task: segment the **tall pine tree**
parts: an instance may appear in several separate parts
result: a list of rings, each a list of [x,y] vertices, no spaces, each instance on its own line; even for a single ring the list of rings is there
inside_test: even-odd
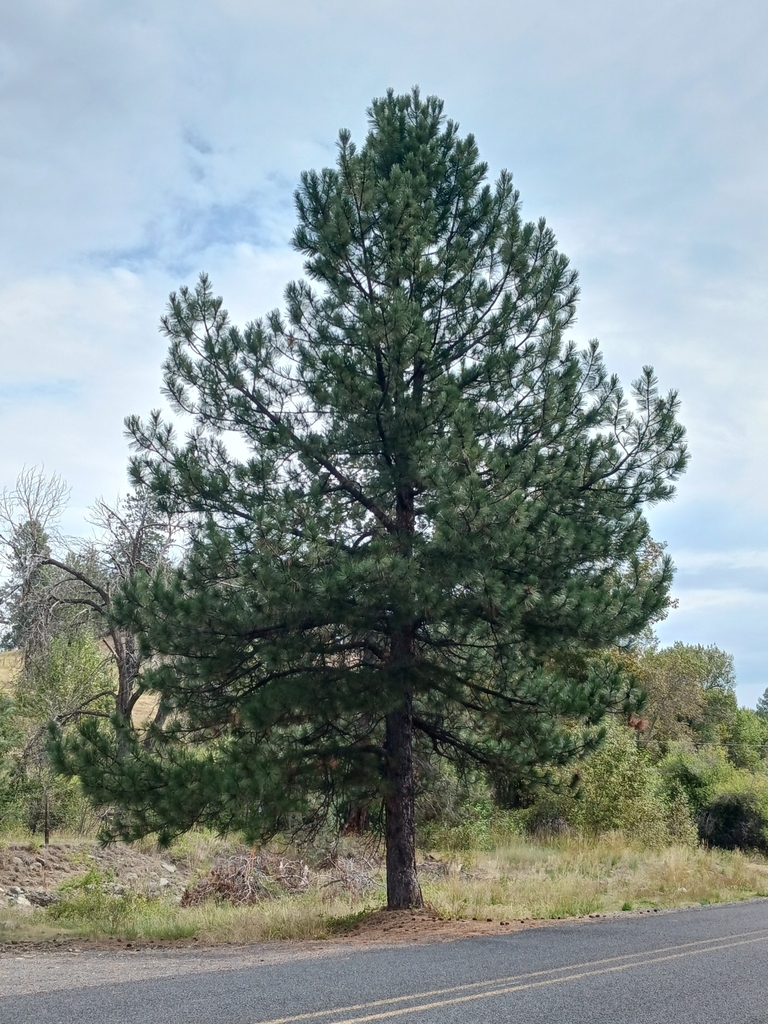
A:
[[[295,247],[304,255],[307,280],[287,286],[285,310],[237,328],[206,278],[172,296],[162,327],[171,342],[164,375],[166,394],[194,426],[183,439],[160,415],[127,421],[136,449],[131,471],[168,509],[194,514],[197,523],[187,559],[175,572],[133,579],[124,590],[116,614],[163,663],[143,677],[170,713],[149,744],[137,732],[117,737],[92,722],[58,748],[60,765],[79,774],[92,797],[116,804],[115,831],[129,837],[156,830],[165,840],[199,820],[259,837],[320,821],[334,807],[380,799],[384,808],[388,903],[394,909],[421,905],[415,862],[413,753],[420,745],[460,766],[479,765],[500,793],[528,784],[548,765],[565,763],[596,742],[602,715],[635,699],[630,682],[598,651],[640,633],[667,605],[672,568],[666,557],[649,566],[642,554],[649,536],[644,507],[669,498],[687,459],[676,394],[661,396],[647,367],[628,398],[605,369],[596,344],[581,352],[565,336],[575,317],[577,278],[544,221],[525,224],[509,173],[490,185],[473,136],[461,137],[439,100],[413,94],[376,99],[369,112],[370,132],[359,150],[342,130],[335,168],[303,174],[296,196]]]

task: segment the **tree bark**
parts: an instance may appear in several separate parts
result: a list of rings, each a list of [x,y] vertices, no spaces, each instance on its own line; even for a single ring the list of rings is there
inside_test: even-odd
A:
[[[47,787],[44,792],[44,845],[47,846],[50,844],[50,826],[49,803],[49,793]]]
[[[416,868],[415,829],[415,791],[412,750],[413,729],[412,718],[412,696],[408,692],[401,707],[387,714],[385,745],[388,775],[385,802],[385,814],[387,897],[387,906],[389,910],[418,908],[423,906],[423,899],[418,880]]]
[[[387,879],[387,907],[391,910],[418,908],[424,906],[416,869],[415,806],[415,785],[413,765],[413,674],[415,666],[415,630],[413,622],[406,620],[391,637],[390,669],[396,689],[401,695],[400,703],[386,715],[385,750],[386,763],[385,808],[386,870]],[[400,558],[411,559],[415,529],[414,490],[412,482],[399,487],[396,496],[396,525],[398,537],[397,546]],[[399,468],[405,480],[410,480],[408,457],[400,460]]]
[[[368,807],[359,805],[354,805],[350,807],[345,825],[342,831],[343,836],[359,835],[363,833],[366,827],[368,818]]]
[[[137,640],[133,634],[123,631],[114,630],[112,634],[115,658],[118,670],[118,689],[116,701],[116,712],[124,719],[130,718],[134,702],[134,688],[139,669],[139,660]]]

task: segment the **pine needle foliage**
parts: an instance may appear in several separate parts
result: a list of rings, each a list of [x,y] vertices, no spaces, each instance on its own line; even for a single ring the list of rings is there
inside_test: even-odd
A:
[[[630,679],[596,652],[638,634],[667,607],[672,568],[666,556],[649,570],[641,555],[649,536],[644,507],[670,498],[687,458],[676,393],[661,395],[653,371],[646,367],[628,395],[606,369],[596,342],[581,351],[566,337],[576,313],[577,277],[545,222],[524,222],[518,193],[505,170],[492,186],[472,135],[461,136],[439,99],[414,92],[374,100],[363,146],[340,132],[336,167],[303,173],[296,195],[295,247],[305,258],[306,280],[287,285],[284,308],[238,328],[205,277],[172,295],[162,325],[171,344],[164,369],[165,393],[193,427],[183,438],[160,414],[127,420],[136,451],[131,472],[168,510],[193,514],[197,522],[187,560],[176,571],[131,580],[116,606],[119,617],[163,663],[143,677],[169,712],[149,744],[123,726],[119,737],[91,722],[59,748],[60,763],[77,772],[94,798],[115,804],[114,831],[128,837],[156,831],[166,840],[200,820],[260,838],[300,825],[310,827],[339,806],[384,802],[389,906],[419,905],[414,852],[414,749],[483,771],[500,793],[516,791],[595,746],[604,714],[637,701]]]

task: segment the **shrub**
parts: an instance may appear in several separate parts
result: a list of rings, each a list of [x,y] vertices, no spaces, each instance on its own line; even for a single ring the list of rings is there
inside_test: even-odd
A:
[[[620,833],[628,840],[653,848],[671,843],[692,846],[698,842],[697,830],[686,793],[682,787],[669,787],[648,752],[638,749],[634,732],[616,723],[609,723],[605,744],[579,766],[577,791],[543,794],[526,814],[529,833],[541,838],[554,838],[576,831],[589,838],[612,832]]]
[[[620,832],[627,838],[651,846],[663,845],[669,841],[669,804],[664,790],[663,781],[651,759],[645,752],[638,749],[633,731],[613,723],[609,729],[604,745],[584,763],[580,771],[581,783],[571,820],[583,834],[595,836],[612,831]]]
[[[119,930],[120,926],[140,904],[147,902],[145,898],[124,890],[119,886],[114,885],[110,877],[93,869],[80,878],[62,884],[59,888],[57,901],[48,910],[49,916],[57,920],[88,923],[96,929],[109,933]]]
[[[701,809],[698,818],[699,834],[702,840],[709,845],[725,849],[755,850],[764,854],[768,853],[768,795],[753,788],[745,791],[721,793]]]
[[[541,799],[529,810],[526,821],[527,831],[534,837],[545,840],[571,835],[575,830],[571,818],[575,817],[573,801],[567,797],[553,795]]]
[[[506,811],[494,808],[486,801],[465,805],[463,818],[458,821],[429,821],[421,825],[418,830],[418,844],[424,849],[442,850],[448,852],[457,852],[471,850],[490,850],[514,836],[520,837],[525,834],[524,822],[526,811]]]
[[[729,757],[735,766],[754,772],[759,772],[764,768],[763,760],[768,744],[768,723],[756,712],[747,708],[741,708],[736,713],[726,743]]]
[[[672,798],[682,792],[695,817],[720,793],[748,789],[752,780],[751,774],[734,767],[728,760],[725,750],[720,746],[709,745],[698,751],[693,751],[680,746],[675,747],[659,762],[658,767],[668,798]]]

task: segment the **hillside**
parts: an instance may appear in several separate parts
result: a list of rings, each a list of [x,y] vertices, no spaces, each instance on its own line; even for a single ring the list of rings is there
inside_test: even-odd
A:
[[[12,687],[21,665],[21,654],[17,651],[7,651],[5,652],[0,652],[0,689],[10,690]]]

